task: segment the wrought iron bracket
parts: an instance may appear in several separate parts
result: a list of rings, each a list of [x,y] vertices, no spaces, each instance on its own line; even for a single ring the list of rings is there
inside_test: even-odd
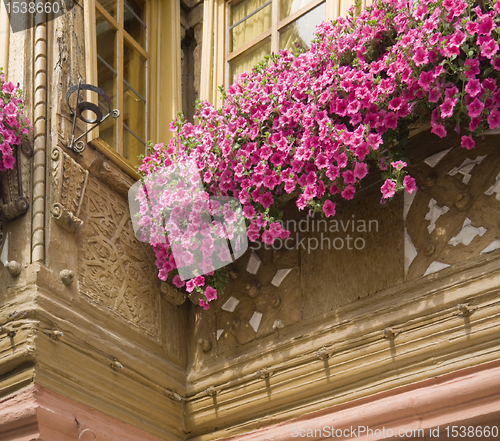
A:
[[[71,141],[67,147],[77,153],[82,153],[85,149],[85,144],[81,139],[105,121],[110,116],[116,119],[119,117],[120,113],[118,109],[112,109],[112,104],[110,99],[106,92],[100,88],[89,84],[82,84],[80,79],[78,84],[71,86],[68,90],[66,96],[67,104],[73,117],[73,129]],[[108,113],[104,116],[102,111],[98,104],[81,100],[80,92],[86,90],[98,94],[98,99],[103,98],[108,109]],[[76,122],[78,118],[86,124],[90,124],[93,126],[75,139]],[[76,104],[74,108],[70,105],[70,98],[75,92],[77,93],[76,100]],[[94,114],[95,118],[89,118],[84,116],[84,112],[90,112]]]

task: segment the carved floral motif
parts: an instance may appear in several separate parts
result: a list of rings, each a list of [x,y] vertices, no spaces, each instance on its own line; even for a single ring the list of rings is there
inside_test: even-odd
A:
[[[101,305],[154,336],[159,334],[160,295],[159,282],[154,264],[154,255],[148,246],[141,243],[135,237],[126,201],[97,180],[90,177],[84,197],[82,211],[85,222],[79,233],[80,253],[79,251],[80,290],[91,302]]]
[[[60,226],[70,232],[74,232],[82,226],[82,221],[79,217],[80,209],[88,177],[88,172],[68,155],[63,152],[61,148],[56,147],[52,151],[52,185],[54,201],[51,210],[53,216]]]

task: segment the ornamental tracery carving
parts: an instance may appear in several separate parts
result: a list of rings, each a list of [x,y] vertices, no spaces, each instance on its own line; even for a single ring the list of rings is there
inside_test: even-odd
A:
[[[126,201],[95,178],[90,177],[85,192],[82,209],[82,216],[85,221],[79,233],[79,250],[80,292],[87,300],[116,314],[155,337],[159,335],[160,295],[159,281],[154,263],[154,254],[148,246],[139,242],[135,237]]]
[[[471,150],[462,149],[456,142],[454,146],[427,158],[415,167],[412,173],[417,180],[418,189],[415,195],[406,195],[405,224],[405,264],[408,279],[432,274],[469,258],[500,249],[500,243],[497,238],[499,232],[500,202],[496,196],[497,179],[500,174],[500,156],[494,138],[488,137]]]
[[[12,220],[26,213],[29,208],[28,195],[26,194],[29,184],[29,165],[28,158],[31,158],[33,154],[33,149],[30,142],[26,142],[19,146],[14,146],[14,154],[16,158],[16,163],[13,169],[0,173],[0,211],[7,219]],[[23,155],[20,154],[22,151]]]
[[[51,208],[52,215],[61,227],[70,232],[76,232],[81,226],[83,222],[79,217],[80,210],[88,177],[88,172],[68,155],[63,152],[61,148],[57,147],[52,150],[51,158],[52,160],[52,186],[53,202]]]

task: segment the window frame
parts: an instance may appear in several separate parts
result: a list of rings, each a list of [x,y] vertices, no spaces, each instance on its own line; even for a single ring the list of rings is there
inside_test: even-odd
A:
[[[10,30],[10,21],[5,4],[2,0],[0,3],[0,67],[3,67],[3,71],[7,79],[8,72],[9,52]]]
[[[179,1],[159,0],[147,0],[147,52],[149,56],[147,66],[146,127],[146,141],[169,143],[172,136],[169,130],[169,125],[182,107],[181,94],[181,49],[180,26],[180,5]],[[97,64],[96,17],[96,8],[103,8],[96,5],[96,0],[84,0],[84,18],[87,30],[85,37],[86,71],[86,82],[94,85],[98,85]],[[87,134],[87,142],[110,159],[125,172],[135,179],[140,178],[133,164],[99,137],[98,127]],[[122,91],[117,98],[117,106],[122,114],[123,104],[123,65],[118,71],[118,84]],[[120,131],[122,139],[117,139],[118,150],[123,151],[123,135],[124,127]],[[89,93],[86,99],[97,104],[95,94]],[[123,47],[126,36],[118,40]],[[104,10],[106,19],[113,18]],[[133,47],[136,48],[141,45],[134,41]],[[127,34],[130,40],[134,39],[123,29],[122,32]],[[123,48],[119,49],[119,53],[123,53]]]
[[[296,12],[281,20],[281,0],[272,0],[266,3],[271,4],[271,28],[263,32],[252,40],[239,48],[231,52],[230,47],[231,35],[230,37],[231,26],[228,25],[231,21],[231,8],[246,0],[230,0],[226,2],[226,20],[227,26],[225,27],[226,33],[226,67],[225,80],[226,84],[230,84],[230,63],[249,53],[251,49],[256,49],[263,45],[267,39],[271,39],[271,53],[279,53],[280,49],[279,41],[280,33],[286,26],[300,18],[321,4],[325,3],[329,0],[313,0]]]
[[[202,50],[200,98],[211,102],[216,108],[220,108],[222,104],[221,95],[217,88],[221,86],[228,86],[230,77],[229,61],[233,60],[242,53],[234,54],[229,60],[228,55],[232,54],[229,50],[229,29],[230,17],[229,4],[239,0],[204,0],[203,45]],[[283,20],[279,20],[279,9],[273,8],[276,15],[276,26],[274,48],[271,40],[271,52],[279,53],[279,30],[311,10],[322,2],[318,0],[314,6],[308,5]],[[326,0],[326,20],[333,20],[340,16],[345,16],[349,8],[354,4],[354,0]],[[273,29],[266,35],[262,34],[251,43],[257,42],[261,43],[272,35]],[[364,6],[371,3],[371,0],[362,0]],[[248,45],[245,49],[249,49],[252,44]],[[272,0],[276,3],[280,0]]]

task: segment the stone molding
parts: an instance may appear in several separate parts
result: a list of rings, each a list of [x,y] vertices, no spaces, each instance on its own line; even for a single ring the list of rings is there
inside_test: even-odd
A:
[[[496,287],[500,284],[499,255],[468,260],[437,274],[386,290],[367,299],[343,307],[321,317],[302,322],[299,329],[280,329],[273,338],[263,339],[259,347],[218,363],[212,363],[197,371],[193,370],[188,374],[188,391],[186,407],[186,430],[199,440],[217,439],[239,434],[336,405],[498,359],[500,344],[498,340],[500,309]],[[465,317],[458,308],[458,304],[467,304],[475,312]],[[393,330],[395,338],[386,338],[384,332],[388,327]],[[268,376],[258,375],[264,370],[270,372]]]
[[[31,258],[32,262],[43,262],[45,258],[45,212],[46,184],[45,180],[46,158],[47,130],[47,37],[47,26],[45,18],[45,14],[38,14],[36,18],[37,22],[34,31],[34,46],[33,50],[34,66],[34,102],[33,119],[34,141],[33,178],[33,194],[32,233]]]
[[[500,413],[498,405],[500,398],[500,362],[496,361],[421,382],[331,408],[291,420],[279,425],[275,425],[236,437],[226,438],[226,440],[251,441],[265,440],[286,441],[297,439],[296,433],[303,430],[306,435],[310,430],[313,435],[306,438],[312,440],[324,439],[317,431],[325,427],[334,428],[350,435],[351,428],[356,429],[360,426],[374,430],[379,429],[384,435],[375,438],[379,440],[395,438],[386,435],[391,429],[396,436],[400,430],[422,430],[429,439],[429,429],[440,427],[440,439],[450,439],[446,434],[445,427],[455,425],[459,426],[486,425],[499,427]],[[354,437],[358,440],[365,441],[375,437],[364,434]],[[336,439],[352,439],[352,436],[335,436]]]

